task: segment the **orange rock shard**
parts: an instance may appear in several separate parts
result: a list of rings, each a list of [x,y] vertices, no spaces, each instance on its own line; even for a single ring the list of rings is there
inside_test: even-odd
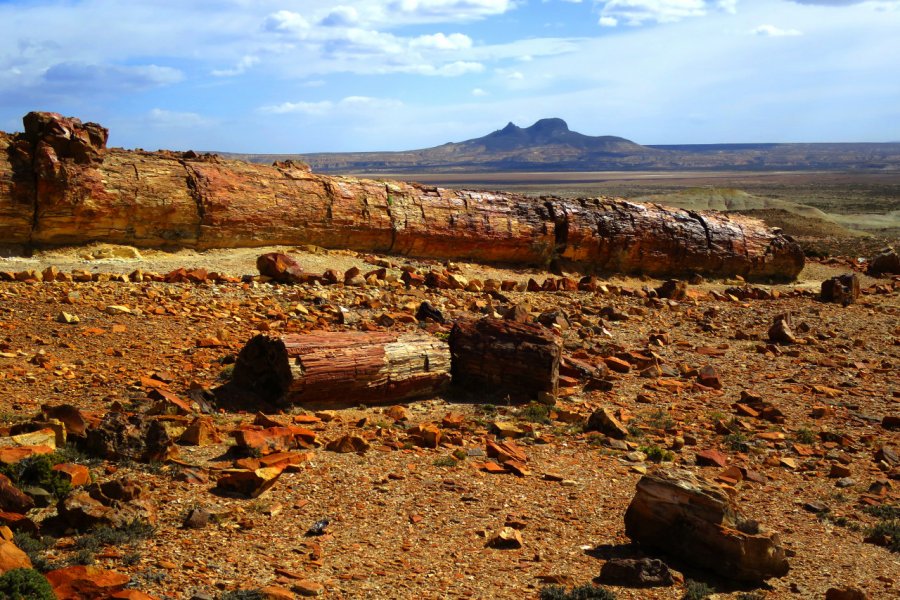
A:
[[[754,218],[688,211],[610,199],[532,199],[520,195],[444,189],[413,184],[316,175],[299,163],[287,162],[266,166],[189,153],[130,151],[106,148],[107,131],[100,126],[51,113],[29,113],[24,119],[25,133],[13,135],[0,133],[0,233],[7,244],[77,244],[100,241],[146,247],[182,246],[200,248],[311,244],[327,247],[425,257],[516,264],[546,264],[552,260],[576,269],[671,275],[694,273],[717,276],[793,279],[803,267],[803,254],[796,243]]]

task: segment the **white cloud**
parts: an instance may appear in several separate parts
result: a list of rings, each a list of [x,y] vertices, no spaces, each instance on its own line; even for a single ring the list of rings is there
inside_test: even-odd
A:
[[[286,10],[280,10],[266,17],[265,24],[265,28],[270,31],[285,32],[290,32],[295,33],[310,30],[310,24],[308,20],[298,13]]]
[[[308,102],[302,101],[297,102],[285,102],[280,104],[263,106],[258,111],[268,114],[285,114],[298,113],[310,115],[321,115],[330,111],[334,105],[331,101]]]
[[[240,59],[232,69],[215,69],[211,71],[211,75],[218,77],[230,77],[237,76],[242,74],[255,65],[259,63],[260,59],[256,56],[248,55]]]
[[[730,14],[736,14],[737,8],[738,0],[717,0],[717,7],[721,10]]]
[[[431,76],[456,77],[471,73],[477,73],[484,72],[485,68],[483,64],[477,62],[463,61],[457,61],[437,66],[430,64],[414,64],[401,67],[392,68],[391,71]]]
[[[458,50],[471,48],[472,44],[472,40],[469,36],[458,33],[453,33],[449,35],[442,33],[435,33],[437,34],[423,35],[419,36],[410,40],[410,47],[415,48],[427,48],[441,50]]]
[[[184,112],[165,110],[166,109],[152,108],[148,114],[148,120],[155,125],[170,127],[194,127],[207,126],[213,124],[214,120],[204,117],[197,113],[193,112]]]
[[[471,92],[472,96],[479,97],[484,97],[489,95],[489,92],[488,92],[481,88],[474,88]]]
[[[294,102],[286,102],[279,104],[260,107],[259,112],[267,114],[300,114],[314,116],[322,116],[337,113],[355,113],[361,111],[369,111],[397,109],[403,105],[399,100],[387,98],[378,98],[366,96],[348,96],[336,102],[328,100],[313,102],[302,101]]]
[[[320,21],[321,25],[332,27],[340,27],[353,26],[359,23],[360,15],[354,7],[341,5],[336,7]]]
[[[764,24],[753,29],[750,33],[756,35],[768,37],[783,37],[802,36],[802,31],[795,29],[783,29],[770,24]]]
[[[685,18],[705,16],[711,9],[734,13],[736,9],[737,0],[602,0],[601,18],[599,22],[601,26],[612,27],[621,22],[634,26],[642,25],[646,23],[667,23],[679,21]]]
[[[474,20],[505,13],[513,8],[515,4],[513,0],[395,0],[388,4],[388,11],[402,17],[411,18],[426,22],[437,20],[444,20],[454,22]]]

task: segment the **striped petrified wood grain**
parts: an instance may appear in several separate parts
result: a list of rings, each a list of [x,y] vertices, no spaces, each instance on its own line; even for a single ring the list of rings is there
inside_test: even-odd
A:
[[[100,126],[48,112],[27,114],[24,134],[0,134],[0,231],[2,243],[41,246],[101,241],[147,247],[224,248],[306,244],[431,258],[525,265],[557,264],[573,270],[674,276],[694,273],[711,276],[741,276],[752,279],[794,279],[804,265],[803,253],[794,241],[754,218],[684,210],[607,198],[581,199],[531,198],[515,194],[438,188],[408,183],[315,175],[302,163],[287,161],[265,166],[187,152],[145,152],[106,148],[107,131]]]
[[[279,337],[259,335],[251,339],[239,353],[234,370],[234,382],[241,388],[253,391],[266,401],[316,405],[349,405],[389,403],[438,394],[450,380],[450,354],[445,342],[425,334],[408,334],[388,332],[344,332],[314,331],[304,334],[290,334]]]

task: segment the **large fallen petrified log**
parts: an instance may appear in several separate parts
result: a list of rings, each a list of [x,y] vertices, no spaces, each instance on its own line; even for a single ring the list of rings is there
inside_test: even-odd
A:
[[[555,398],[558,386],[561,345],[560,339],[547,329],[539,326],[491,318],[459,321],[454,324],[449,340],[452,365],[452,376],[454,385],[474,389],[491,396],[509,396],[512,400],[533,399],[543,394],[551,398]]]
[[[0,233],[6,244],[35,245],[77,244],[100,241],[146,247],[179,246],[200,248],[306,244],[445,259],[462,259],[500,263],[545,265],[554,261],[574,269],[672,275],[695,273],[716,276],[792,279],[804,265],[799,245],[755,218],[690,211],[604,198],[571,200],[555,198],[534,199],[518,195],[444,189],[413,184],[314,175],[303,165],[289,161],[265,166],[192,153],[130,151],[106,148],[107,129],[52,113],[28,113],[23,134],[0,134]]]
[[[758,581],[786,575],[789,568],[785,553],[777,534],[764,532],[756,522],[744,518],[724,490],[714,482],[700,478],[685,470],[661,468],[642,477],[637,484],[637,492],[626,512],[625,519],[626,534],[642,546],[661,550],[688,563],[715,571],[726,577],[739,580]]]
[[[308,405],[349,405],[389,403],[437,394],[450,381],[450,354],[445,342],[425,334],[401,334],[389,332],[341,332],[315,331],[304,334],[290,334],[279,337],[257,335],[248,342],[238,355],[233,373],[233,382],[240,388],[251,391],[267,403],[300,403]]]

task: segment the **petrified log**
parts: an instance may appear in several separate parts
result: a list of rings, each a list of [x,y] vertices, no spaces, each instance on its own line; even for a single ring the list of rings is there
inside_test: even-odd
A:
[[[293,334],[276,337],[257,335],[242,348],[236,361],[233,377],[235,385],[255,393],[264,401],[274,403],[298,403],[320,405],[346,405],[391,403],[435,394],[441,391],[450,380],[450,354],[445,342],[424,334],[400,334],[388,332],[339,332],[316,331],[305,334]]]
[[[645,547],[658,549],[700,567],[712,570],[726,577],[739,580],[757,581],[784,576],[788,571],[789,565],[777,534],[763,532],[758,523],[742,517],[734,503],[721,487],[714,482],[700,478],[685,470],[661,468],[642,477],[637,485],[637,492],[626,512],[625,519],[626,534],[634,541]]]
[[[514,400],[532,399],[543,394],[555,397],[557,392],[561,351],[560,338],[541,326],[490,318],[474,321],[459,321],[454,325],[449,339],[452,362],[452,377],[454,385],[475,389],[490,395],[507,396]]]
[[[75,244],[100,241],[145,247],[180,246],[200,248],[314,244],[319,246],[435,258],[517,264],[547,264],[554,261],[574,269],[645,273],[660,276],[691,274],[791,279],[803,268],[803,254],[796,243],[754,218],[688,211],[606,198],[570,200],[551,197],[537,200],[520,195],[444,189],[412,184],[315,175],[304,165],[290,161],[264,166],[193,153],[127,151],[106,148],[107,131],[100,126],[51,113],[28,113],[23,134],[0,134],[0,232],[5,243],[38,245]]]
[[[847,274],[836,276],[822,282],[820,293],[820,299],[825,302],[836,303],[846,306],[855,302],[860,297],[860,285],[858,276],[852,272]]]

